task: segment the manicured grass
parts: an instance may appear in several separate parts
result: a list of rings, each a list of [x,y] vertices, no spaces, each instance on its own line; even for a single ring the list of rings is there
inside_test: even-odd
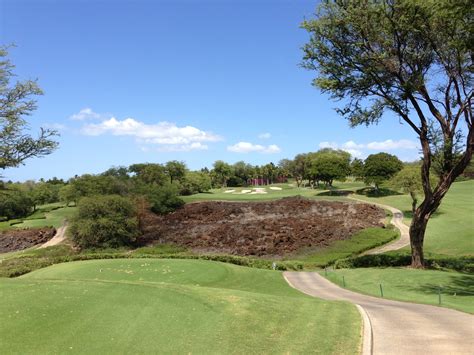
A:
[[[342,276],[344,276],[345,283],[347,288],[359,292],[375,296],[380,297],[380,284],[382,284],[384,297],[390,299],[435,305],[439,304],[438,291],[441,286],[441,294],[442,306],[459,310],[470,313],[474,313],[474,275],[462,273],[434,270],[422,270],[402,268],[361,268],[359,269],[345,269],[335,270],[328,273],[328,279],[336,283],[341,286],[343,285]]]
[[[17,279],[0,279],[0,313],[2,320],[0,324],[0,353],[98,353],[102,354],[129,353],[290,353],[355,354],[360,346],[360,317],[355,307],[346,303],[325,301],[307,296],[289,287],[283,279],[280,272],[254,269],[207,261],[139,259],[99,260],[61,264],[37,271]]]
[[[389,228],[385,229],[381,228],[367,228],[357,233],[349,239],[345,240],[337,241],[330,245],[315,252],[309,252],[298,257],[296,259],[313,265],[317,267],[322,267],[337,260],[357,255],[365,251],[387,243],[392,240],[396,239],[399,235],[398,230]]]
[[[76,207],[66,207],[54,210],[45,214],[46,218],[44,219],[26,220],[22,223],[14,226],[20,228],[37,228],[47,226],[51,226],[56,228],[60,227],[63,223],[65,219],[68,219],[72,217],[76,210]]]
[[[323,196],[318,196],[323,190],[291,186],[288,184],[276,184],[270,186],[283,188],[280,190],[271,190],[269,186],[260,186],[260,188],[266,188],[267,194],[254,194],[252,195],[248,193],[242,194],[240,191],[254,189],[251,187],[246,187],[214,189],[207,193],[201,193],[189,196],[182,197],[185,202],[192,202],[213,200],[232,201],[258,201],[279,199],[286,197],[301,196],[314,199],[335,200],[345,199],[341,197]],[[235,190],[235,193],[226,193],[224,192],[229,190]]]
[[[474,254],[474,180],[471,181],[459,182],[454,183],[443,200],[439,209],[431,218],[428,224],[425,240],[425,253],[440,254],[458,256],[469,256]],[[361,196],[356,197],[367,200],[386,204],[402,210],[407,217],[405,221],[408,225],[411,220],[411,216],[410,207],[411,201],[408,195],[396,195],[377,198],[369,198]]]

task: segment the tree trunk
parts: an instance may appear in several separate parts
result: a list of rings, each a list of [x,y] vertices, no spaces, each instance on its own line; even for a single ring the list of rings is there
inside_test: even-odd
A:
[[[410,236],[411,256],[412,256],[411,267],[416,268],[424,268],[424,256],[423,249],[424,237],[426,229],[427,223],[428,218],[423,218],[419,219],[417,214],[415,214],[409,229]]]

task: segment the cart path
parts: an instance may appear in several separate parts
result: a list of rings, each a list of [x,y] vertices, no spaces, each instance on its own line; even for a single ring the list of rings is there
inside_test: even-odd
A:
[[[38,247],[39,249],[48,247],[53,246],[59,244],[65,240],[65,232],[67,228],[67,226],[65,223],[64,225],[58,228],[55,235],[54,234],[53,238],[43,244]]]
[[[295,289],[312,296],[328,300],[339,300],[348,301],[358,306],[363,316],[364,332],[362,354],[458,354],[473,354],[474,344],[474,316],[469,314],[445,308],[419,304],[395,301],[363,295],[341,288],[327,280],[319,274],[310,272],[285,272],[284,276],[287,282]]]
[[[377,206],[385,209],[390,211],[393,215],[390,223],[396,227],[400,232],[400,238],[397,239],[384,245],[367,251],[360,255],[367,255],[378,254],[383,253],[389,251],[397,250],[410,245],[409,231],[409,227],[403,223],[403,215],[402,211],[391,206],[355,198],[351,196],[349,198],[356,201]]]

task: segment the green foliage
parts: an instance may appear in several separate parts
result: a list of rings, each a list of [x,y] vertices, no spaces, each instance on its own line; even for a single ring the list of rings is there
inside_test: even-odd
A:
[[[335,150],[328,148],[324,148],[315,153],[310,153],[307,155],[306,174],[309,180],[319,185],[320,181],[324,182],[326,186],[332,186],[333,180],[345,181],[346,176],[350,174],[350,154],[341,150]]]
[[[36,100],[31,97],[42,95],[42,91],[35,81],[16,82],[15,84],[10,83],[13,76],[13,72],[14,66],[7,57],[8,55],[7,47],[0,47],[0,136],[1,140],[0,151],[0,169],[4,169],[18,166],[24,162],[27,158],[44,156],[53,152],[59,144],[51,138],[57,136],[57,132],[41,128],[38,137],[34,138],[26,133],[28,124],[24,117],[33,113],[36,109]]]
[[[172,183],[175,181],[181,181],[184,179],[187,169],[185,163],[174,160],[166,163],[164,168],[166,173],[169,177],[170,179],[170,183]]]
[[[233,173],[232,168],[229,164],[224,162],[225,161],[217,160],[213,165],[213,169],[211,173],[212,179],[213,177],[213,182],[215,186],[221,186],[226,187],[227,185],[228,180],[229,180]]]
[[[72,220],[69,227],[69,232],[74,242],[82,248],[87,248],[118,247],[132,244],[135,240],[139,233],[138,226],[138,222],[134,205],[129,199],[118,196],[111,195],[105,196],[85,197],[79,201],[77,214]]]
[[[155,213],[160,214],[166,214],[171,212],[184,205],[185,202],[180,198],[178,196],[178,187],[174,185],[170,184],[166,184],[162,186],[150,188],[146,196],[151,206],[151,210]]]
[[[31,213],[33,209],[34,204],[31,198],[25,193],[21,191],[17,190],[0,190],[0,216],[9,219],[25,217]]]
[[[188,171],[180,183],[180,195],[190,195],[200,193],[208,192],[212,187],[212,183],[209,174],[201,172]]]
[[[389,253],[370,255],[357,256],[338,260],[334,264],[334,268],[338,269],[347,268],[359,268],[382,267],[402,267],[409,266],[411,262],[411,255],[407,252],[391,252]],[[474,272],[474,257],[456,257],[434,256],[430,256],[425,259],[427,268],[442,268],[471,273]]]
[[[386,153],[379,153],[370,155],[366,159],[364,165],[364,182],[367,184],[374,184],[377,190],[379,185],[393,177],[393,176],[403,168],[403,163],[394,155]]]

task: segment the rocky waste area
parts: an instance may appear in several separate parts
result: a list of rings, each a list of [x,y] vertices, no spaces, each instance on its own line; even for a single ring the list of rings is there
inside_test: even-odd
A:
[[[22,250],[29,248],[33,246],[42,244],[53,238],[56,232],[55,228],[46,228],[30,229],[13,229],[1,232],[0,233],[0,253]]]
[[[186,204],[183,208],[167,215],[161,216],[150,213],[145,214],[141,220],[143,235],[141,239],[142,244],[165,243],[177,244],[201,252],[213,252],[247,256],[284,256],[303,250],[324,247],[335,241],[349,238],[357,232],[368,227],[382,227],[385,216],[384,210],[373,205],[345,202],[311,200],[300,197],[292,197],[274,201],[256,202],[226,202],[210,201]]]

